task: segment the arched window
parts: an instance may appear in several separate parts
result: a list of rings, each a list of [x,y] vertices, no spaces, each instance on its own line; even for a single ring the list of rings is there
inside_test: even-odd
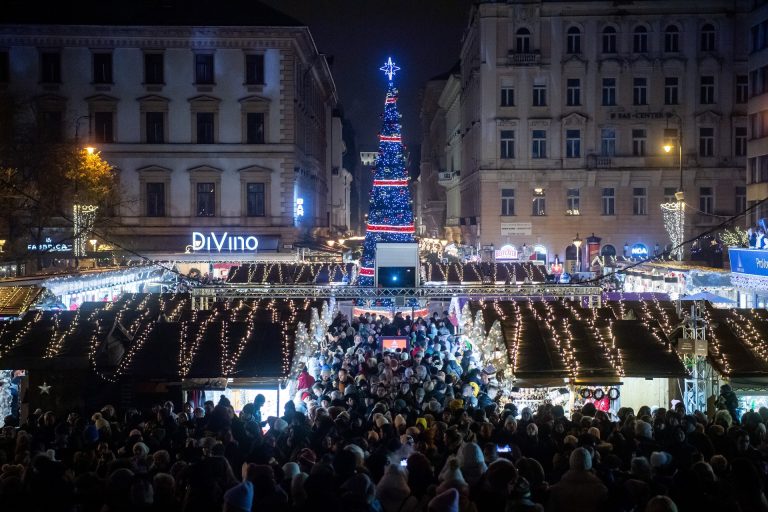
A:
[[[715,51],[715,39],[716,33],[715,28],[712,24],[708,23],[702,26],[700,34],[700,51]]]
[[[643,26],[637,26],[633,32],[633,53],[646,53],[648,50],[648,36],[647,29]]]
[[[664,51],[668,53],[679,52],[679,30],[677,26],[671,25],[666,28],[664,34]]]
[[[600,251],[601,256],[610,258],[616,256],[616,250],[614,246],[609,244],[605,244],[601,249],[601,253]]]
[[[581,53],[581,30],[577,27],[570,27],[567,32],[567,53],[572,54],[577,54]]]
[[[530,31],[526,28],[519,28],[516,33],[516,53],[530,53],[531,49],[531,35]]]
[[[603,28],[602,37],[602,53],[617,53],[617,33],[615,27],[610,26]]]

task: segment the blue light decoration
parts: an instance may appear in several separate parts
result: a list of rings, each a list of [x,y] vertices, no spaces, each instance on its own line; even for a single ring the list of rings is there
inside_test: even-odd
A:
[[[380,242],[393,243],[413,243],[415,231],[408,176],[401,133],[400,114],[397,107],[398,92],[393,83],[393,78],[399,69],[390,57],[380,69],[384,72],[388,79],[388,87],[385,99],[382,127],[379,137],[379,148],[375,164],[373,186],[370,195],[369,213],[358,282],[359,286],[374,286],[374,275],[376,244]]]

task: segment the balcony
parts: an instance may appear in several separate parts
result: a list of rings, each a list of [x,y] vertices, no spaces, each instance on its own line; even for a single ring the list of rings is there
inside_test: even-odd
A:
[[[611,157],[599,156],[598,155],[595,159],[595,167],[598,168],[609,168],[612,166],[612,162]]]
[[[527,66],[538,65],[541,60],[541,54],[537,52],[532,52],[518,53],[513,51],[509,51],[507,59],[507,64],[514,66]]]

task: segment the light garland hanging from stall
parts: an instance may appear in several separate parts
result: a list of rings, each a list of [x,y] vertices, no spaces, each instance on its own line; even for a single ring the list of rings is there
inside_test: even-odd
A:
[[[683,201],[678,201],[659,204],[662,211],[662,216],[665,229],[669,236],[671,244],[673,249],[671,255],[677,259],[682,261],[683,255],[684,230],[685,204]]]

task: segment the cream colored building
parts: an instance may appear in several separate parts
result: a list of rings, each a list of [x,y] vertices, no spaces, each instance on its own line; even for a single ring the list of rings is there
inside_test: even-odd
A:
[[[308,27],[257,3],[249,7],[240,2],[244,10],[223,6],[212,17],[193,9],[182,17],[189,25],[178,25],[178,12],[172,26],[161,24],[163,5],[148,13],[138,6],[128,24],[122,24],[108,11],[101,15],[115,21],[93,24],[38,24],[5,22],[0,27],[0,61],[5,90],[19,100],[38,124],[45,125],[59,139],[88,139],[119,172],[120,201],[111,220],[110,237],[136,252],[182,252],[192,243],[192,232],[257,238],[260,251],[288,250],[298,240],[345,231],[349,225],[349,173],[342,168],[341,122],[333,114],[338,101],[335,86],[326,58],[319,53]],[[146,25],[135,23],[143,14]]]
[[[748,107],[750,138],[748,142],[747,181],[747,200],[749,206],[754,206],[758,201],[768,198],[768,8],[768,2],[762,0],[751,15],[749,30],[749,74],[750,96]],[[746,220],[748,226],[756,226],[761,218],[768,218],[768,205],[762,204],[751,211]]]
[[[460,55],[460,72],[448,75],[435,109],[425,106],[422,112],[435,112],[425,121],[425,146],[443,149],[438,157],[422,156],[422,175],[438,172],[438,180],[447,190],[444,236],[478,247],[511,245],[547,251],[549,261],[557,254],[561,260],[577,233],[583,240],[593,233],[602,240],[598,250],[607,254],[660,249],[669,243],[659,204],[673,200],[680,183],[677,135],[682,128],[683,190],[685,194],[687,236],[704,231],[744,207],[747,134],[748,16],[749,2],[716,0],[688,1],[638,1],[622,3],[620,8],[612,1],[579,2],[510,0],[504,3],[479,3],[472,8]],[[661,147],[671,139],[675,148],[667,155]]]

